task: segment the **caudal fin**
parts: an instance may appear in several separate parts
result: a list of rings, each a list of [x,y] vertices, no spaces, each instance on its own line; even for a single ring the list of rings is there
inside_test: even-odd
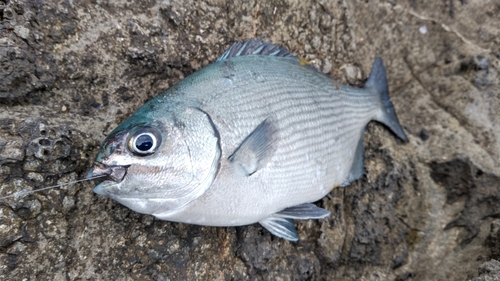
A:
[[[380,98],[382,107],[379,113],[376,118],[376,120],[384,124],[388,127],[400,138],[407,143],[408,140],[399,122],[395,112],[394,107],[390,99],[388,91],[388,87],[385,68],[381,58],[377,57],[374,62],[372,68],[370,75],[364,87],[364,88],[377,94]]]

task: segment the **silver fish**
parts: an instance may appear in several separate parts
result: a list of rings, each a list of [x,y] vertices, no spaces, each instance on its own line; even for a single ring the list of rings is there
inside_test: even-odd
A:
[[[376,58],[370,75],[363,89],[341,85],[280,47],[269,42],[251,39],[245,43],[236,42],[214,63],[200,70],[169,88],[147,103],[114,130],[105,140],[87,177],[108,176],[106,180],[95,187],[94,192],[115,200],[133,210],[165,220],[210,226],[240,226],[258,222],[275,235],[293,241],[299,240],[292,220],[325,218],[330,212],[311,203],[321,199],[335,187],[344,186],[361,177],[363,169],[363,132],[368,122],[376,120],[386,125],[402,140],[407,141],[389,98],[385,71],[381,58]]]

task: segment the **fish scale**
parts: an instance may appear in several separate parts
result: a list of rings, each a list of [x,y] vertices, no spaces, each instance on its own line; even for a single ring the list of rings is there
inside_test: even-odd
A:
[[[239,116],[232,119],[236,122],[231,126],[241,128],[237,131],[228,130],[221,134],[221,141],[226,153],[231,154],[249,133],[263,120],[273,114],[279,120],[280,140],[274,161],[269,164],[273,167],[260,173],[261,181],[270,188],[261,192],[282,195],[269,204],[270,213],[295,205],[300,201],[313,202],[324,196],[324,191],[311,192],[310,179],[307,175],[314,174],[316,170],[315,165],[309,167],[293,163],[304,163],[304,153],[308,153],[314,158],[329,156],[329,161],[325,162],[325,167],[331,167],[337,159],[345,159],[342,170],[337,173],[332,173],[319,184],[328,184],[331,188],[342,183],[346,172],[352,163],[352,153],[360,136],[361,129],[375,114],[368,114],[376,108],[367,110],[366,99],[361,107],[357,96],[350,97],[348,92],[336,90],[332,82],[310,70],[305,73],[324,79],[320,85],[315,85],[317,92],[311,92],[311,84],[306,84],[283,75],[281,70],[273,68],[269,73],[264,72],[267,78],[265,86],[259,87],[253,94],[246,91],[227,93],[228,97],[225,102],[216,105],[217,101],[210,99],[214,104],[207,103],[203,105],[204,110],[214,113],[214,122],[218,124],[218,119],[231,121],[231,116]],[[279,58],[257,57],[239,57],[235,64],[239,62],[243,65],[251,59],[251,68],[246,66],[243,70],[235,69],[235,73],[243,73],[241,79],[247,77],[244,73],[258,71],[271,64],[284,60]],[[309,112],[302,107],[304,102],[310,104],[316,98],[324,97],[325,109]],[[194,203],[186,211],[186,217],[195,217],[196,209],[205,210],[210,207]],[[239,86],[240,76],[234,76],[232,87],[240,89],[251,83],[252,79],[244,80]],[[233,214],[228,214],[225,209],[216,217],[232,216],[239,217],[237,210],[231,210]],[[250,193],[255,186],[255,181],[248,181],[249,186],[244,188]],[[345,124],[336,132],[330,132],[334,124]],[[344,142],[335,144],[332,140],[343,135]],[[217,77],[216,70],[207,67],[206,71]],[[299,125],[304,132],[296,134],[295,125]],[[312,129],[323,127],[321,132],[314,134]],[[344,119],[357,121],[352,123],[342,122]],[[293,91],[283,88],[283,84],[288,85]],[[336,110],[342,110],[342,114],[333,114]],[[291,67],[303,67],[292,63]],[[291,105],[287,104],[286,100],[293,101]],[[296,176],[281,177],[280,175],[292,175]],[[221,98],[224,94],[216,94]],[[192,83],[199,84],[195,79]],[[302,118],[303,122],[296,122]],[[284,68],[290,65],[285,63]],[[367,97],[374,98],[372,94]],[[360,94],[355,92],[350,95]],[[298,177],[303,181],[297,181]],[[307,150],[300,149],[307,147]],[[217,179],[214,185],[218,184]]]
[[[293,225],[293,219],[323,219],[330,212],[311,203],[320,199],[336,186],[345,186],[363,175],[362,138],[366,124],[372,119],[384,123],[403,140],[407,139],[398,121],[388,95],[385,73],[381,60],[377,58],[364,88],[354,88],[342,85],[301,61],[279,46],[259,40],[237,42],[214,63],[202,69],[174,85],[147,103],[114,130],[107,138],[88,177],[107,175],[111,178],[94,187],[95,192],[113,199],[136,211],[167,220],[213,226],[237,226],[258,222],[275,235],[293,241],[299,240]]]

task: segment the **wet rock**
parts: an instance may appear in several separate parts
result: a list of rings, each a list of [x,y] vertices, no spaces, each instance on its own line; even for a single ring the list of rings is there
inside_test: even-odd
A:
[[[496,219],[491,224],[491,226],[490,233],[485,241],[485,245],[489,248],[491,252],[491,256],[490,257],[491,259],[500,260],[500,220]]]
[[[53,85],[57,71],[55,66],[55,62],[50,54],[37,48],[38,43],[29,44],[34,41],[29,38],[29,30],[21,25],[14,28],[14,34],[0,37],[0,101],[11,103],[17,102],[30,101],[37,97],[35,93],[40,90],[49,89]]]
[[[478,56],[474,56],[473,61],[474,66],[478,69],[484,70],[488,69],[490,62],[489,58],[487,56],[481,55],[476,55]]]
[[[469,160],[460,159],[456,159],[449,162],[443,163],[432,163],[430,167],[432,171],[431,174],[432,179],[447,189],[447,204],[452,204],[459,200],[465,201],[463,208],[458,217],[448,224],[445,229],[456,227],[464,227],[468,232],[461,242],[462,245],[469,243],[478,233],[481,220],[490,217],[496,217],[500,215],[500,177],[490,173],[486,173],[472,164]]]
[[[469,279],[469,281],[496,281],[500,280],[500,262],[494,259],[484,263],[478,268],[479,276],[474,278]]]
[[[37,193],[0,200],[0,279],[55,280],[73,279],[138,280],[463,280],[480,274],[480,278],[499,278],[494,259],[498,258],[497,228],[500,155],[500,110],[498,36],[499,20],[495,1],[440,1],[388,3],[379,1],[234,1],[230,4],[218,1],[42,1],[11,0],[0,2],[0,196],[76,180],[84,177],[104,137],[142,104],[166,88],[216,59],[235,40],[263,37],[281,44],[343,83],[362,87],[375,56],[381,56],[387,69],[390,94],[401,122],[411,141],[404,145],[379,124],[369,124],[365,137],[365,168],[363,177],[346,188],[335,189],[317,204],[331,211],[332,215],[324,220],[296,222],[301,241],[292,243],[272,236],[259,225],[219,228],[166,222],[133,212],[117,203],[92,193],[93,182],[74,184]],[[423,26],[428,27],[425,35],[418,30]]]

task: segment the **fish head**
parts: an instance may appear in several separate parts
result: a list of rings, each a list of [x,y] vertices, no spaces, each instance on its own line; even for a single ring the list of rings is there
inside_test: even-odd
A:
[[[173,211],[183,206],[202,195],[210,186],[215,178],[218,168],[221,153],[219,135],[209,115],[199,108],[193,107],[186,107],[171,111],[163,110],[154,111],[141,109],[114,130],[104,141],[93,165],[86,178],[101,176],[106,179],[94,188],[95,193],[109,197],[138,212],[148,214],[157,214]]]

